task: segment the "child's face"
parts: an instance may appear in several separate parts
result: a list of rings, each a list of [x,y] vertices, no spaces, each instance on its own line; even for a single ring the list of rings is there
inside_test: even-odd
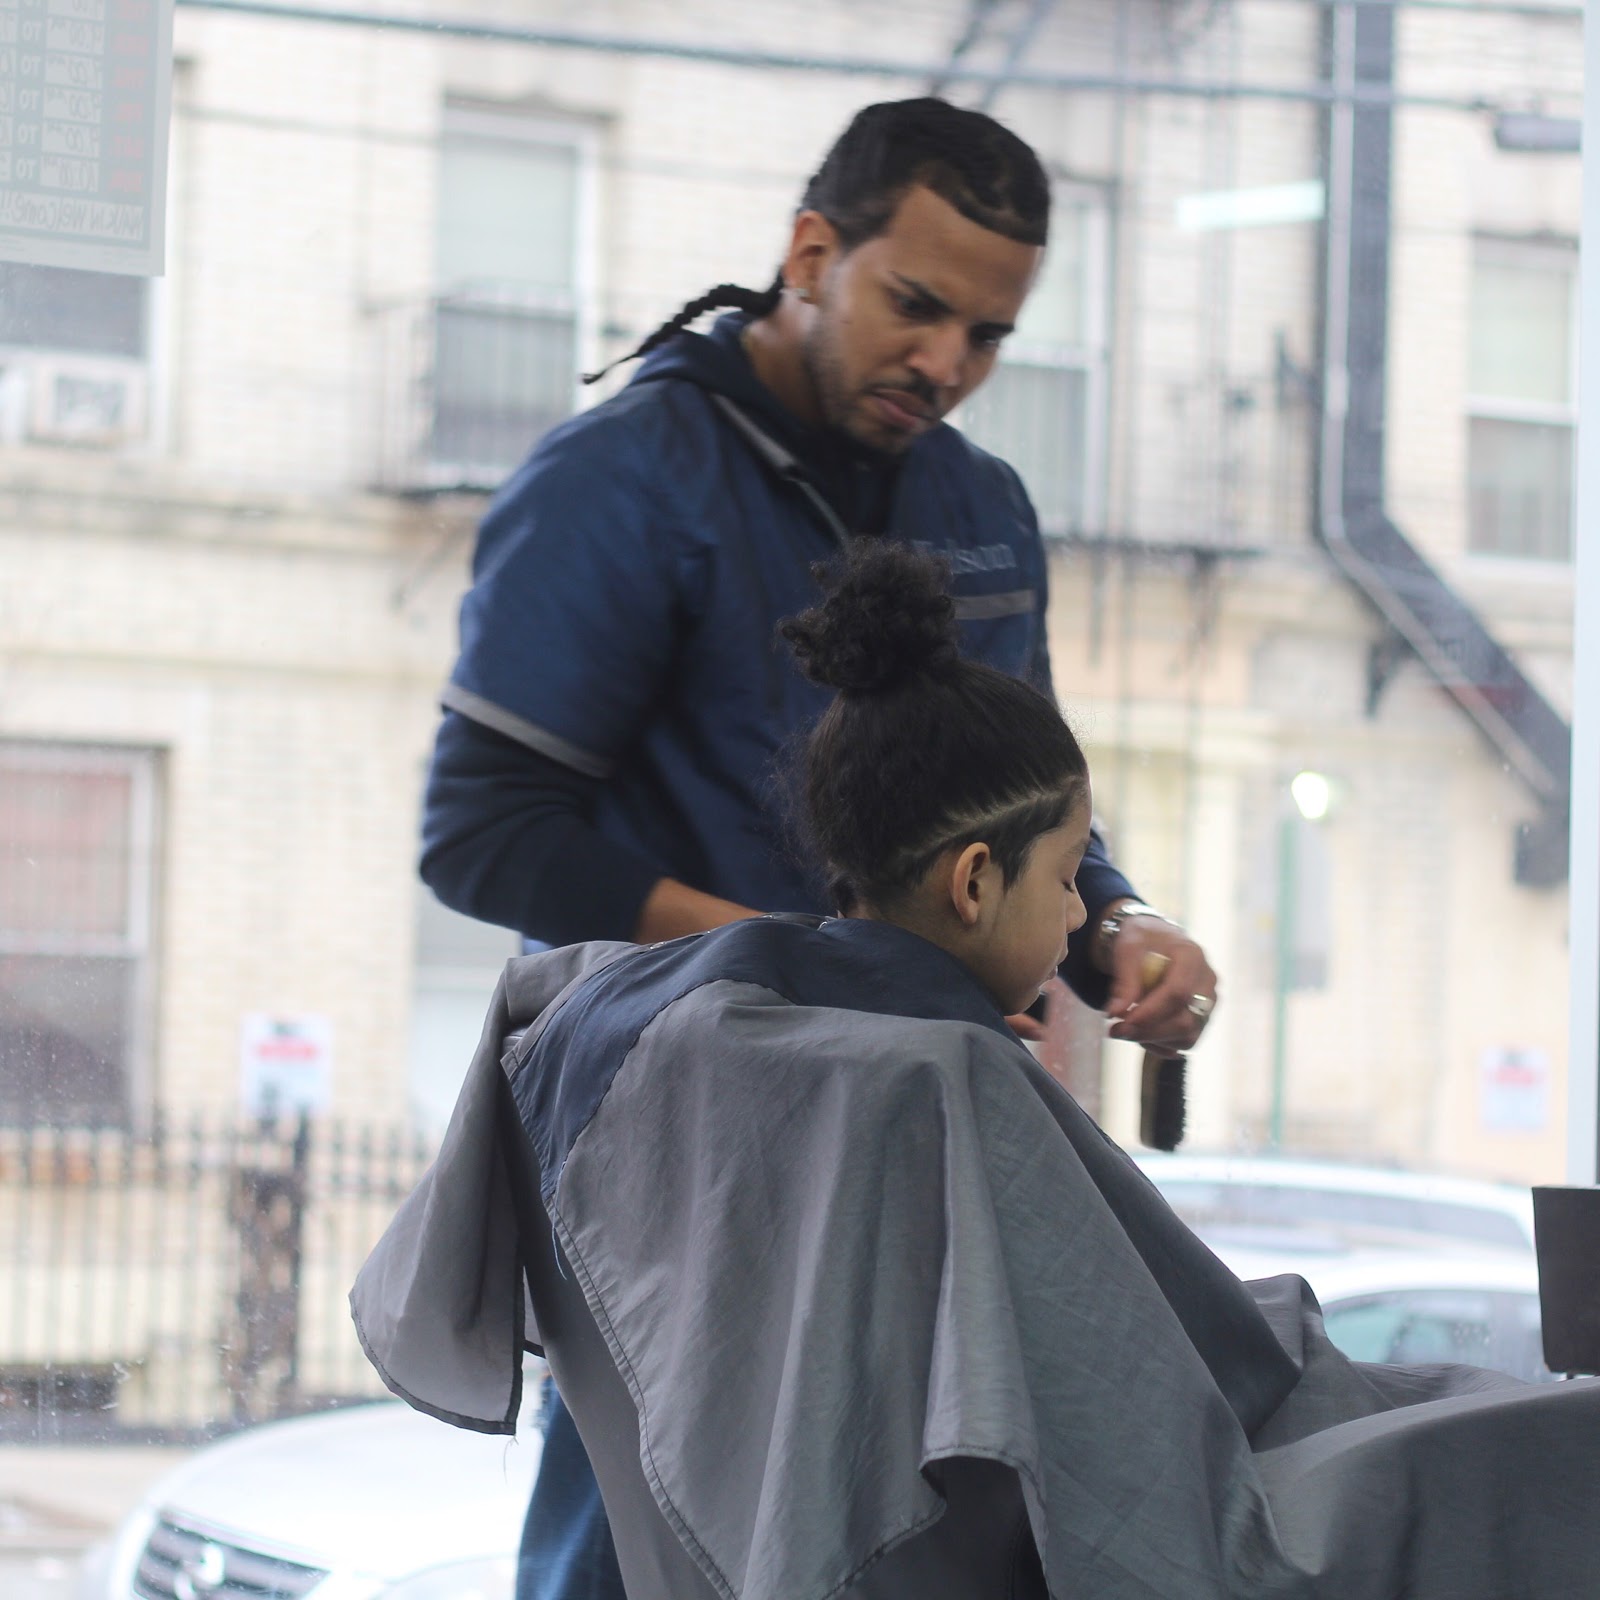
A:
[[[1020,1012],[1032,1003],[1065,957],[1068,935],[1084,924],[1087,914],[1074,882],[1089,840],[1091,805],[1086,794],[1060,827],[1037,838],[1023,871],[1003,889],[979,936],[967,953],[968,963],[1008,1015]]]

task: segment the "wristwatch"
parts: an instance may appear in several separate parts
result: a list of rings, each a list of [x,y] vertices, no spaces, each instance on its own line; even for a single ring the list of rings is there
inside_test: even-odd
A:
[[[1100,921],[1097,929],[1105,946],[1109,946],[1118,937],[1125,921],[1138,917],[1154,918],[1174,926],[1173,920],[1149,905],[1138,901],[1126,901],[1118,906]]]

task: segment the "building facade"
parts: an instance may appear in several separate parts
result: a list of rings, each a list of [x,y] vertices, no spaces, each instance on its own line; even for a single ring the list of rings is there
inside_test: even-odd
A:
[[[1224,1003],[1191,1070],[1196,1143],[1293,1148],[1534,1179],[1561,1172],[1566,892],[1517,868],[1515,833],[1545,802],[1331,554],[1326,535],[1330,241],[1341,224],[1337,113],[1315,87],[1340,70],[1343,8],[1292,0],[1021,0],[570,6],[542,1],[430,11],[502,30],[495,38],[425,28],[399,10],[380,27],[178,7],[167,277],[154,283],[0,266],[0,1003],[4,1117],[139,1121],[154,1107],[237,1105],[251,1017],[314,1041],[318,1103],[350,1117],[441,1116],[510,936],[464,924],[426,902],[414,874],[420,787],[483,497],[545,428],[594,396],[577,383],[713,282],[769,282],[800,185],[853,108],[936,84],[992,108],[1042,151],[1058,187],[1052,250],[1003,367],[958,420],[1024,472],[1053,546],[1052,640],[1058,690],[1091,749],[1099,812],[1142,891],[1196,929],[1223,975]],[[1337,103],[1389,116],[1385,299],[1356,298],[1380,345],[1383,505],[1450,594],[1476,617],[1559,718],[1570,699],[1576,155],[1506,146],[1577,113],[1580,9],[1398,6],[1383,84]],[[1103,1064],[1107,1123],[1128,1136],[1136,1064],[1113,1048]],[[1310,824],[1289,809],[1299,771],[1328,778],[1328,814]]]

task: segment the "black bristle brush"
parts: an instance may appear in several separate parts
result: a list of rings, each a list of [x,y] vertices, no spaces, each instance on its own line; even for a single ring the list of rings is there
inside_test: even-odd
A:
[[[1139,1139],[1145,1146],[1162,1151],[1174,1151],[1184,1138],[1186,1119],[1186,1058],[1182,1056],[1163,1056],[1147,1050],[1143,1055],[1140,1098]],[[1142,988],[1147,993],[1156,985],[1169,962],[1166,957],[1152,953],[1145,956],[1141,971]]]

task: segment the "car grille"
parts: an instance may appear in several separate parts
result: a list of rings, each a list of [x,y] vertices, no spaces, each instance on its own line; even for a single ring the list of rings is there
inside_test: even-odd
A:
[[[159,1518],[144,1548],[134,1579],[134,1593],[143,1600],[302,1600],[326,1575],[326,1571],[253,1551],[185,1525],[168,1517]]]

